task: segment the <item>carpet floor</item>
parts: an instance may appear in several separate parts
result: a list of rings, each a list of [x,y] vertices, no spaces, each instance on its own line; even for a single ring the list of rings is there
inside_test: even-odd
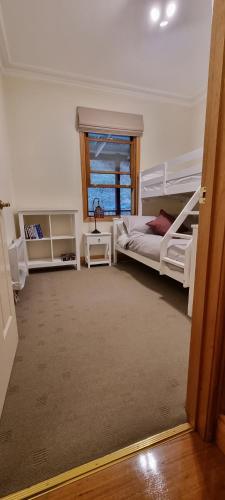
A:
[[[18,318],[19,344],[0,424],[0,496],[19,490],[159,432],[186,421],[184,406],[185,399],[190,333],[190,321],[186,316],[187,294],[181,286],[138,263],[122,263],[115,267],[98,267],[78,272],[71,270],[53,271],[31,274],[16,309]]]

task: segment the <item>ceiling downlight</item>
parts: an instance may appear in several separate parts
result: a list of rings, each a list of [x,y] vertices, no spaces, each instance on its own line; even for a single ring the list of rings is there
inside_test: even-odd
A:
[[[158,6],[154,6],[150,11],[150,17],[152,21],[152,22],[156,23],[160,20],[161,14],[161,10]]]
[[[169,1],[168,3],[164,4],[160,3],[157,5],[152,6],[150,10],[150,18],[152,22],[152,23],[157,24],[162,28],[163,28],[167,27],[169,23],[172,19],[176,13],[177,9],[177,2],[175,1]]]

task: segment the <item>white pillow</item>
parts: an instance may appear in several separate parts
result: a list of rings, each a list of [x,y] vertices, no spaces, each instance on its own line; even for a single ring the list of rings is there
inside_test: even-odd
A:
[[[133,232],[139,232],[148,234],[152,233],[151,229],[146,224],[146,223],[154,220],[157,218],[154,216],[124,216],[123,219],[126,228],[128,233],[129,234]]]

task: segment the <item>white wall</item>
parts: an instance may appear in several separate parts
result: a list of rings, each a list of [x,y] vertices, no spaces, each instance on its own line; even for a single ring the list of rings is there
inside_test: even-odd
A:
[[[11,165],[10,151],[8,138],[7,121],[5,105],[5,99],[3,85],[3,79],[0,74],[0,199],[4,201],[9,201],[13,207],[13,190],[12,186]],[[7,240],[8,244],[14,239],[15,235],[15,230],[13,216],[13,212],[12,208],[8,209],[4,209],[3,213],[5,222]]]
[[[197,148],[204,143],[205,120],[206,110],[206,97],[204,97],[197,103],[193,107],[193,118],[192,135],[191,140],[193,145],[193,149]]]
[[[141,150],[141,169],[143,170],[153,165],[181,154],[201,145],[201,137],[195,138],[193,130],[193,117],[196,110],[180,105],[139,98],[84,88],[76,86],[19,78],[5,77],[4,82],[6,97],[12,156],[13,176],[16,209],[23,208],[52,208],[59,209],[75,207],[81,210],[81,224],[83,224],[82,209],[82,195],[79,135],[75,128],[75,112],[78,105],[118,111],[130,112],[143,114],[145,127]],[[106,230],[110,228],[111,224],[103,222],[99,225]],[[85,230],[93,225],[84,224]]]

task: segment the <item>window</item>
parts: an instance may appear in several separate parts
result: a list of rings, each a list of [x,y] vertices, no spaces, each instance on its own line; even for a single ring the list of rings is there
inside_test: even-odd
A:
[[[138,157],[139,149],[139,138],[120,135],[105,134],[86,132],[80,132],[81,142],[82,171],[84,218],[92,217],[94,209],[93,202],[97,198],[104,209],[105,216],[110,218],[115,216],[135,214],[137,210],[138,173],[139,173]]]

